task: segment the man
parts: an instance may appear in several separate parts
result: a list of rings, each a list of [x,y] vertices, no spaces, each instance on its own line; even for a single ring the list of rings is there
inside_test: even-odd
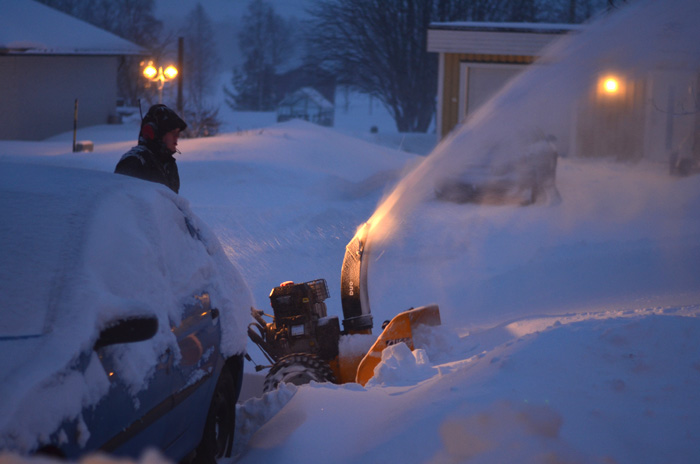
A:
[[[178,137],[187,125],[173,110],[162,104],[152,106],[143,118],[137,145],[122,156],[116,167],[114,172],[165,185],[177,194],[179,190],[180,182],[176,161],[173,155],[177,151]]]

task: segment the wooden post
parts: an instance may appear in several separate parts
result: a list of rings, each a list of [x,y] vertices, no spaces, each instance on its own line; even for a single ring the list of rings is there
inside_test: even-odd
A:
[[[177,75],[178,82],[177,105],[177,111],[180,116],[183,117],[183,78],[184,56],[184,38],[179,36],[178,41],[178,77]]]
[[[73,132],[73,144],[72,151],[75,152],[76,150],[77,125],[78,113],[78,100],[76,97],[74,104],[74,111]]]

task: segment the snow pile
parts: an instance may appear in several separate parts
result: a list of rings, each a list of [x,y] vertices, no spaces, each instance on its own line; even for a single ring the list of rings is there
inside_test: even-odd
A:
[[[415,384],[418,381],[431,377],[434,373],[426,352],[424,349],[416,349],[411,351],[405,343],[399,343],[399,344],[388,347],[381,352],[381,362],[374,368],[374,375],[365,386],[369,387],[377,385],[392,386],[403,386]]]
[[[290,384],[281,384],[277,390],[268,393],[259,398],[253,398],[242,404],[237,405],[236,410],[236,433],[234,439],[234,444],[233,455],[235,456],[244,452],[251,438],[263,424],[267,422],[279,412],[291,399],[297,391],[297,386]]]
[[[487,462],[491,463],[500,462],[537,463],[548,462],[582,462],[583,455],[574,451],[560,440],[560,430],[563,422],[561,416],[546,405],[535,406],[524,404],[513,404],[508,401],[493,405],[484,411],[461,416],[457,414],[440,424],[440,436],[444,449],[438,452],[432,462]]]
[[[414,363],[406,362],[401,385],[375,385],[364,388],[351,384],[342,386],[315,385],[300,387],[291,401],[253,436],[247,450],[236,462],[271,462],[283,458],[290,462],[473,462],[486,463],[509,462],[694,462],[698,457],[697,443],[700,426],[700,357],[700,306],[677,309],[652,309],[525,319],[459,337],[459,344],[450,339],[451,350],[442,354],[450,359],[431,367],[435,375],[426,379],[423,371],[412,370]],[[391,355],[388,364],[396,365]]]

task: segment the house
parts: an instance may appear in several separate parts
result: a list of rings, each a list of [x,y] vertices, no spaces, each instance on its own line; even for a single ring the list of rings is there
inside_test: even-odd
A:
[[[277,108],[277,121],[281,122],[293,119],[301,119],[325,126],[333,126],[334,120],[334,105],[320,94],[318,91],[310,87],[303,87],[284,98],[279,104]]]
[[[124,56],[147,55],[142,48],[113,34],[32,0],[0,0],[0,108],[0,140],[38,140],[73,129],[75,103],[78,99],[78,127],[107,123],[116,115],[117,89],[117,70]]]
[[[567,24],[525,23],[448,22],[450,23],[432,23],[429,28],[427,48],[429,52],[439,52],[438,98],[437,109],[437,131],[440,138],[444,137],[459,123],[502,88],[504,84],[519,73],[535,60],[546,46],[563,34],[578,30],[583,26]]]
[[[700,85],[700,71],[695,54],[676,43],[660,43],[655,46],[663,51],[664,59],[642,72],[620,69],[600,74],[573,106],[569,123],[572,130],[565,151],[574,156],[609,158],[625,161],[644,159],[669,165],[671,172],[686,173],[692,170],[700,170],[700,100],[697,96]],[[585,27],[581,25],[455,22],[431,24],[428,34],[428,51],[439,53],[437,128],[440,138],[446,136],[452,129],[492,96],[507,82],[536,60],[546,46],[563,34],[573,33]]]
[[[693,63],[682,56],[675,56],[669,51],[664,62],[650,69],[640,70],[621,69],[602,75],[591,87],[589,94],[579,101],[572,117],[574,131],[570,150],[573,155],[584,157],[604,157],[617,159],[621,161],[636,161],[642,159],[668,164],[672,173],[687,174],[690,169],[700,168],[700,101],[697,97],[697,90],[700,86],[700,69]]]
[[[335,102],[336,84],[336,75],[333,73],[313,64],[304,63],[291,68],[277,75],[275,81],[277,95],[286,96],[304,87],[311,87],[323,96],[328,102]]]

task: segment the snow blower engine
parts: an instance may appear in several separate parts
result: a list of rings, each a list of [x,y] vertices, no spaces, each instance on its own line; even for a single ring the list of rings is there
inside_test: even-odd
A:
[[[373,325],[367,293],[367,237],[368,227],[366,223],[347,246],[341,274],[341,299],[344,317],[342,333],[337,316],[328,316],[325,302],[330,296],[325,278],[302,283],[286,282],[272,289],[269,297],[274,314],[270,315],[261,310],[251,308],[254,321],[248,328],[248,336],[260,349],[269,362],[269,366],[256,365],[256,370],[270,368],[264,383],[264,392],[276,389],[280,383],[306,384],[311,381],[340,383],[357,382],[363,385],[374,375],[374,367],[381,361],[381,351],[388,346],[403,342],[413,351],[412,328],[419,325],[441,325],[438,305],[430,305],[404,311],[385,323],[383,331],[376,340],[370,339],[373,344],[367,352],[340,353],[339,347],[342,336],[370,336]],[[272,322],[267,322],[262,316],[272,318]]]

